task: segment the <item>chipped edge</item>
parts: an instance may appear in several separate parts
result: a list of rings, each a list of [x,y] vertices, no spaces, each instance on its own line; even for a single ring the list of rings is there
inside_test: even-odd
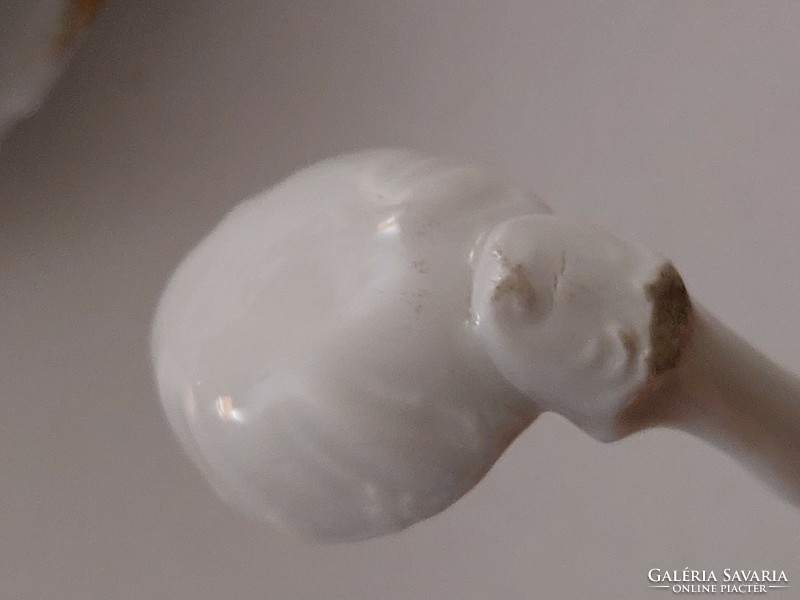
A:
[[[513,264],[508,259],[499,249],[495,249],[494,252],[506,274],[502,279],[496,283],[492,297],[492,302],[496,303],[501,301],[506,295],[512,295],[522,308],[527,310],[531,310],[536,306],[537,294],[524,269],[523,264]]]

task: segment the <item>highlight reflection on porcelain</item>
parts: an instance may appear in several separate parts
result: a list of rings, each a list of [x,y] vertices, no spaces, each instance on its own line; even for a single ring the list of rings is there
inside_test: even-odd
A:
[[[446,508],[478,482],[516,435],[542,411],[555,406],[603,440],[616,409],[645,378],[650,307],[643,290],[664,261],[598,230],[555,218],[541,201],[510,187],[478,169],[395,149],[341,156],[307,168],[267,192],[240,205],[182,262],[162,296],[153,333],[153,352],[164,409],[183,444],[220,494],[241,508],[284,529],[327,540],[364,538],[400,529]]]

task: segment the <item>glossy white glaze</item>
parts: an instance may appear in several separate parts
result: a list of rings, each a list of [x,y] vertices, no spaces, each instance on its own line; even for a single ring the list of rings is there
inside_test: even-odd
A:
[[[240,205],[184,260],[163,294],[154,328],[153,351],[163,405],[183,444],[220,493],[232,503],[283,528],[323,539],[357,539],[399,529],[444,509],[476,483],[515,436],[539,414],[535,406],[499,377],[470,322],[471,258],[480,235],[507,219],[549,210],[540,202],[475,169],[390,149],[345,156],[309,167],[267,192]]]
[[[599,439],[610,440],[617,438],[616,416],[649,376],[651,302],[646,290],[657,277],[666,260],[648,250],[620,240],[596,227],[577,224],[553,215],[530,215],[511,219],[496,226],[481,245],[473,283],[472,308],[477,329],[496,367],[512,385],[535,400],[540,408],[562,414]]]
[[[153,330],[152,349],[163,406],[184,447],[224,498],[248,512],[286,530],[323,540],[353,540],[398,530],[443,510],[478,482],[517,434],[546,409],[560,413],[600,440],[612,440],[643,427],[662,424],[684,428],[730,451],[793,498],[797,496],[800,382],[753,350],[702,310],[692,315],[678,274],[679,303],[654,309],[653,282],[663,281],[665,259],[595,228],[550,215],[546,206],[478,170],[400,150],[381,150],[344,156],[311,166],[267,192],[240,205],[185,258],[163,293]],[[673,316],[683,310],[687,328],[661,334],[674,356],[661,371],[652,371],[651,324]]]

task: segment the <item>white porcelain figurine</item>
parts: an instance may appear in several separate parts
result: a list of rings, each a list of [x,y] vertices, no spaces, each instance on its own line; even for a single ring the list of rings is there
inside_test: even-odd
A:
[[[690,300],[678,271],[664,258],[595,228],[551,215],[544,203],[475,168],[402,150],[378,150],[342,156],[313,165],[235,208],[180,264],[162,295],[153,329],[152,349],[159,390],[167,416],[184,447],[219,493],[233,505],[284,530],[323,540],[357,540],[401,529],[445,509],[477,483],[514,438],[543,411],[557,411],[599,440],[612,441],[648,426],[669,425],[695,432],[748,461],[794,499],[800,499],[800,384],[731,333]]]

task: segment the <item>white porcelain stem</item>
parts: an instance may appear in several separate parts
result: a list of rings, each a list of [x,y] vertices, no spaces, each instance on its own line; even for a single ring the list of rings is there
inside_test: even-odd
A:
[[[795,504],[800,504],[800,379],[784,369],[755,349],[704,309],[695,307],[696,320],[691,343],[677,372],[677,385],[668,392],[682,396],[673,425],[713,444],[747,465],[757,475],[775,488]]]

